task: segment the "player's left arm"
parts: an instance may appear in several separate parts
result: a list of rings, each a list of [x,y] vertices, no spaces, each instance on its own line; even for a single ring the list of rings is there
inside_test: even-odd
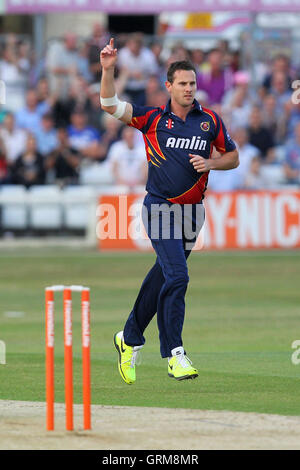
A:
[[[221,155],[212,159],[207,159],[202,157],[198,155],[188,154],[191,158],[190,161],[193,165],[195,170],[198,172],[206,172],[212,170],[229,170],[238,167],[239,163],[239,157],[237,149],[222,154]]]

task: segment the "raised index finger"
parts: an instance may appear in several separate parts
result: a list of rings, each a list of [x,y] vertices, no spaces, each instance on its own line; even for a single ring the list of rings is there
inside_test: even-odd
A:
[[[114,49],[114,38],[111,38],[110,41],[109,45]]]

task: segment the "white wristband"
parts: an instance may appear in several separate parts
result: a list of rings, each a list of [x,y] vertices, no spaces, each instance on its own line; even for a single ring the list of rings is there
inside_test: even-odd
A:
[[[100,95],[100,101],[103,106],[117,106],[119,101],[116,93],[113,97],[106,98],[102,98]]]
[[[111,115],[117,119],[119,119],[124,115],[126,108],[127,101],[122,101],[118,100],[117,108],[114,114]]]
[[[111,115],[114,117],[118,119],[122,117],[124,115],[126,108],[126,102],[124,101],[120,101],[116,93],[113,97],[107,98],[102,98],[100,95],[100,99],[101,105],[106,106],[116,106],[116,111]]]

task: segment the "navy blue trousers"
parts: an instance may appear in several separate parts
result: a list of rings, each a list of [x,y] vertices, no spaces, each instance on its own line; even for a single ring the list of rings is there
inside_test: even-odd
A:
[[[160,350],[162,358],[171,356],[171,350],[182,345],[182,334],[185,312],[185,296],[189,280],[187,262],[188,257],[204,222],[204,208],[202,204],[186,205],[172,204],[162,199],[147,194],[144,201],[143,212],[143,221],[147,232],[157,256],[156,262],[145,278],[143,282],[133,308],[124,327],[124,337],[125,343],[132,346],[145,344],[145,339],[143,335],[146,328],[156,313],[159,332]]]

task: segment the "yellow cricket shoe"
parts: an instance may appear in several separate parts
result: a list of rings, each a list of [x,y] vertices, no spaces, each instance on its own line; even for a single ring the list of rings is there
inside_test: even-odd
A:
[[[132,384],[136,381],[136,377],[135,366],[138,352],[142,346],[136,346],[132,347],[125,344],[123,336],[123,330],[114,335],[114,344],[117,350],[119,355],[118,360],[118,366],[119,372],[123,380],[128,384]]]
[[[172,351],[172,356],[168,362],[168,373],[169,377],[175,378],[176,380],[195,379],[198,375],[198,370],[192,367],[192,363],[189,358],[185,355],[183,347],[174,348]]]

